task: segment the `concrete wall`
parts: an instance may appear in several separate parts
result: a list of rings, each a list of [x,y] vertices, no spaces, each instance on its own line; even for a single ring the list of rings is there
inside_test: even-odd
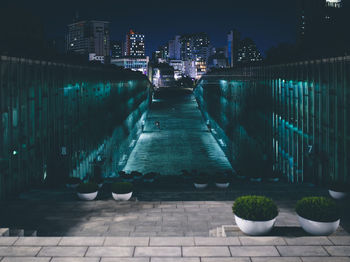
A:
[[[140,119],[145,116],[148,108],[150,96],[150,82],[142,75],[112,68],[77,66],[47,62],[5,57],[1,57],[0,64],[0,196],[3,197],[20,191],[29,186],[46,184],[55,185],[62,183],[69,175],[84,178],[91,172],[94,162],[99,155],[103,158],[103,173],[106,177],[117,171],[121,156],[126,152],[132,140],[138,138],[140,127]]]
[[[350,103],[350,57],[340,57],[289,64],[248,68],[233,70],[218,74],[209,74],[200,81],[195,92],[198,101],[201,107],[203,114],[222,135],[227,144],[227,154],[231,161],[235,158],[235,147],[240,139],[248,137],[258,141],[262,139],[267,141],[265,149],[271,152],[275,166],[282,169],[288,181],[295,183],[307,182],[315,184],[320,183],[329,183],[330,181],[349,182],[350,160]],[[248,101],[253,101],[247,108]]]

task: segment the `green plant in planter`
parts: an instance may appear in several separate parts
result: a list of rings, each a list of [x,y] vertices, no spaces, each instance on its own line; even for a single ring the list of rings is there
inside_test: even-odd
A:
[[[132,192],[133,192],[133,185],[131,183],[123,182],[119,182],[117,183],[113,183],[111,187],[111,191],[116,194],[126,194]]]
[[[73,184],[78,184],[82,183],[82,180],[80,178],[74,177],[69,177],[66,182],[66,184],[75,185]]]
[[[234,214],[242,219],[254,221],[268,221],[273,219],[277,217],[278,213],[278,209],[275,203],[269,198],[262,196],[256,196],[243,196],[236,199],[232,208]]]
[[[235,161],[235,170],[239,176],[245,176],[251,178],[261,178],[263,175],[264,166],[263,155],[259,145],[248,139],[243,139],[239,145]]]
[[[209,179],[208,175],[204,173],[201,173],[194,178],[194,183],[197,184],[208,184],[209,180]]]
[[[77,192],[83,194],[93,193],[97,191],[98,191],[98,185],[96,183],[90,182],[86,182],[88,183],[81,183],[77,188]]]
[[[340,210],[336,203],[332,199],[324,197],[305,197],[297,202],[295,210],[298,215],[306,219],[319,222],[332,222],[337,221],[340,217]]]

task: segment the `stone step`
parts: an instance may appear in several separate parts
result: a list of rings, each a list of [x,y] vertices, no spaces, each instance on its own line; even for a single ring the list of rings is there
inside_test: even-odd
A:
[[[26,236],[31,237],[35,237],[37,236],[37,232],[36,230],[18,229],[11,228],[9,229],[8,230],[8,235],[6,236],[17,236],[21,237]],[[1,232],[0,234],[1,236]]]
[[[9,229],[7,228],[0,228],[0,237],[2,237],[9,236]]]

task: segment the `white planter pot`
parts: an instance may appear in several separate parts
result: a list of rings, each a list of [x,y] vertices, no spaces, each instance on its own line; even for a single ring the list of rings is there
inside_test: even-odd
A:
[[[124,194],[117,194],[112,192],[112,195],[115,200],[120,201],[126,201],[130,199],[132,195],[133,192],[128,193]]]
[[[79,199],[87,201],[89,201],[93,200],[97,197],[98,191],[91,193],[77,193],[77,194],[79,198]]]
[[[216,183],[216,186],[219,188],[224,189],[229,187],[230,183]]]
[[[209,185],[207,184],[200,184],[194,183],[195,188],[198,189],[203,189],[207,187]]]
[[[268,221],[253,221],[242,219],[235,215],[235,220],[237,225],[242,232],[248,235],[255,236],[265,235],[269,233],[273,228],[276,220],[276,218],[273,219]]]
[[[337,200],[340,200],[346,198],[348,193],[346,192],[341,192],[330,190],[329,189],[329,193],[331,197]]]
[[[298,219],[300,224],[304,231],[305,231],[310,234],[318,236],[326,236],[331,234],[335,232],[339,226],[340,222],[340,219],[336,221],[332,222],[319,222],[306,219],[298,215]]]

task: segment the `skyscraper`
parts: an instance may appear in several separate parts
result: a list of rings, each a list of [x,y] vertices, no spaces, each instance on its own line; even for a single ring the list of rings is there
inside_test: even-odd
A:
[[[299,46],[307,53],[318,53],[324,55],[335,50],[340,50],[345,48],[348,36],[348,33],[344,29],[344,25],[347,24],[349,15],[346,11],[346,6],[347,2],[340,0],[298,0],[297,30]]]
[[[185,68],[188,75],[195,76],[197,78],[206,73],[207,69],[207,62],[210,55],[210,39],[206,33],[196,33],[194,34],[190,34],[182,35],[180,39],[181,45],[181,60],[185,61]],[[193,68],[189,69],[189,67],[195,67]],[[196,73],[193,72],[196,71]]]
[[[68,30],[66,42],[66,48],[67,52],[75,52],[84,55],[88,55],[93,54],[99,57],[109,57],[110,53],[110,41],[109,22],[103,21],[82,21],[74,23],[68,25]]]
[[[228,62],[230,67],[234,67],[236,63],[238,60],[238,51],[240,43],[240,39],[241,37],[239,32],[235,29],[229,32],[227,36],[227,52]]]
[[[127,33],[124,48],[124,55],[127,56],[133,56],[144,57],[145,55],[145,44],[144,39],[145,41],[145,35],[140,33],[135,32],[132,30],[131,30]]]
[[[177,35],[178,36],[175,36],[173,40],[170,40],[168,45],[169,49],[169,53],[168,58],[171,60],[179,60],[181,57],[181,44],[180,40],[181,36]]]

